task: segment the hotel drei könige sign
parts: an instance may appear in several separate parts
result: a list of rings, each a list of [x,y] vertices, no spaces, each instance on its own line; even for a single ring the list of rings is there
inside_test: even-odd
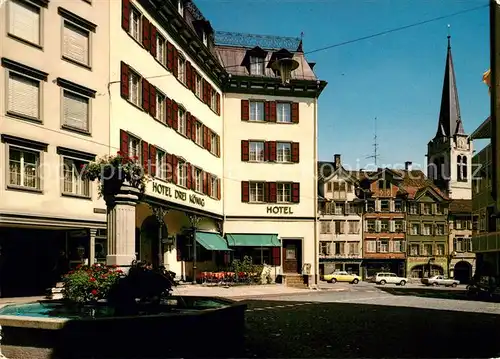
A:
[[[197,193],[191,190],[184,189],[172,184],[156,181],[148,182],[147,193],[156,197],[172,202],[211,211],[214,210],[219,212],[217,204],[221,202],[211,198],[206,195]],[[212,208],[205,208],[210,207]]]

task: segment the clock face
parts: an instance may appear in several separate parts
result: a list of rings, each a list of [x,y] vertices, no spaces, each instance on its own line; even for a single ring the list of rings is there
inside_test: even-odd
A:
[[[466,139],[462,137],[458,139],[458,147],[461,148],[465,148],[467,147],[466,140]]]

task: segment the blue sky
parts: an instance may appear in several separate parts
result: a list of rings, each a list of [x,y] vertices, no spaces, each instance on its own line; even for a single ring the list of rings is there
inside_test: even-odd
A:
[[[471,133],[489,114],[489,98],[486,85],[481,82],[482,73],[489,68],[489,12],[485,8],[401,31],[307,55],[308,60],[317,62],[315,73],[329,84],[319,99],[319,160],[331,160],[334,153],[341,153],[343,162],[353,168],[372,164],[374,159],[367,159],[373,152],[374,118],[377,117],[379,145],[379,164],[397,168],[407,160],[424,167],[428,142],[436,133],[445,64],[448,27],[450,23],[452,48],[463,122],[466,133]],[[216,30],[297,37],[304,32],[304,52],[330,45],[487,4],[489,0],[195,0],[198,6]]]

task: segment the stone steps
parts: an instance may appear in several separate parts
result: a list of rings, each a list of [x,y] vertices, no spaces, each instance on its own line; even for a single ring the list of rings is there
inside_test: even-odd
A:
[[[286,286],[288,287],[304,289],[306,289],[309,287],[304,283],[304,279],[303,276],[299,275],[284,275],[285,283]]]

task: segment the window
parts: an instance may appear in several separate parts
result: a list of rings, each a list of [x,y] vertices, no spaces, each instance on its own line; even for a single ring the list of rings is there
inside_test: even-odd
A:
[[[19,0],[12,0],[8,2],[8,32],[9,34],[33,44],[38,45],[42,45],[41,36],[41,8],[27,1]]]
[[[345,233],[344,228],[344,221],[334,221],[335,234],[343,234]]]
[[[375,231],[375,220],[367,220],[367,232],[370,233],[374,233]]]
[[[212,132],[211,135],[210,149],[211,153],[217,155],[218,147],[218,137],[216,133]]]
[[[437,203],[435,209],[436,207],[436,209],[435,213],[438,214],[443,214],[443,205],[438,203],[438,205]]]
[[[322,234],[326,234],[331,233],[331,222],[329,221],[321,221],[320,224],[320,233]]]
[[[186,73],[185,69],[186,63],[185,59],[181,56],[178,56],[178,78],[182,83],[186,84]]]
[[[342,215],[344,214],[345,204],[343,203],[335,203],[334,210],[334,214],[337,215]]]
[[[264,142],[256,142],[253,141],[249,142],[249,160],[252,161],[260,162],[264,161]]]
[[[183,187],[187,187],[187,166],[185,162],[181,160],[179,160],[178,163],[178,184]]]
[[[156,37],[157,47],[156,54],[156,58],[161,64],[165,65],[166,63],[166,55],[165,57],[166,51],[165,40],[157,31]]]
[[[9,180],[8,185],[13,186],[35,189],[40,189],[40,152],[9,146]]]
[[[129,136],[129,146],[128,150],[129,154],[129,157],[133,158],[138,159],[141,157],[141,145],[140,147],[141,142],[140,140],[130,135]]]
[[[420,245],[418,244],[410,244],[410,255],[414,256],[418,256],[420,253]]]
[[[164,123],[166,122],[165,105],[165,96],[157,91],[156,92],[156,100],[155,98],[156,104],[156,119]]]
[[[375,253],[376,251],[376,241],[374,240],[368,240],[365,242],[366,246],[366,252],[371,253]]]
[[[203,125],[199,122],[197,122],[196,125],[196,132],[195,137],[196,135],[196,141],[195,141],[198,145],[202,146],[203,144]]]
[[[201,99],[202,95],[202,77],[197,73],[195,73],[195,93],[197,97]]]
[[[421,253],[425,256],[429,256],[432,255],[433,251],[432,250],[433,248],[432,244],[424,244],[423,247],[423,253]]]
[[[74,24],[64,19],[63,30],[63,34],[62,55],[64,59],[67,59],[86,66],[90,66],[90,31]]]
[[[211,108],[214,112],[215,111],[217,110],[217,91],[213,90],[212,90],[210,94],[210,100]]]
[[[211,190],[211,196],[213,197],[217,197],[218,193],[218,178],[214,176],[211,176],[210,178],[211,184],[210,182]]]
[[[379,248],[378,252],[381,253],[385,253],[389,252],[389,240],[387,239],[383,239],[378,242],[379,246]]]
[[[203,190],[203,172],[202,170],[198,168],[194,168],[194,190],[198,192],[202,192]]]
[[[179,107],[178,110],[178,130],[180,134],[186,135],[186,115],[185,110]]]
[[[291,202],[291,184],[289,183],[277,183],[277,202],[280,203],[284,203]]]
[[[423,206],[423,213],[424,215],[428,215],[432,214],[432,204],[428,203],[424,203]]]
[[[404,241],[400,240],[394,240],[393,243],[393,252],[397,253],[404,252]]]
[[[333,184],[332,182],[328,182],[327,185],[327,192],[330,193],[332,192]]]
[[[389,212],[390,210],[390,201],[388,200],[381,200],[380,203],[381,207],[381,211],[385,212]]]
[[[136,41],[140,42],[141,36],[141,15],[139,11],[133,7],[131,5],[130,10],[130,24],[129,33]]]
[[[459,252],[471,252],[472,250],[472,243],[470,238],[459,237],[455,237],[453,243],[454,251]]]
[[[8,78],[8,86],[7,113],[24,117],[31,119],[41,120],[40,112],[41,96],[41,84],[40,80],[35,79],[28,77],[9,71]]]
[[[467,157],[464,155],[458,155],[457,158],[457,180],[460,181],[467,181]]]
[[[264,202],[264,183],[262,182],[251,182],[249,188],[250,186],[250,202]]]
[[[357,255],[358,253],[358,243],[348,243],[348,255]]]
[[[403,210],[403,204],[401,200],[395,200],[395,212],[402,212]]]
[[[445,225],[443,224],[437,224],[436,227],[436,235],[444,235],[445,233]]]
[[[408,212],[411,214],[418,214],[418,205],[415,203],[410,203],[408,207]]]
[[[264,102],[254,101],[250,101],[249,107],[250,111],[249,121],[264,121]]]
[[[136,73],[130,70],[129,71],[129,101],[135,105],[140,107],[141,95],[141,77]]]
[[[436,244],[436,253],[434,254],[439,255],[445,255],[445,245],[443,244]]]
[[[284,123],[291,123],[291,104],[289,103],[277,103],[277,122]]]
[[[412,223],[411,226],[411,235],[418,235],[419,233],[419,224],[417,223]]]
[[[390,189],[391,187],[391,185],[389,181],[381,180],[380,181],[379,179],[378,184],[379,189]]]
[[[349,233],[352,234],[358,234],[359,232],[359,222],[357,221],[349,221],[348,223],[349,229]]]
[[[86,97],[67,90],[63,90],[63,126],[78,130],[85,132],[90,132],[90,125],[89,127],[90,119],[90,99]]]
[[[264,75],[265,66],[264,65],[264,58],[256,57],[251,55],[250,60],[250,75]]]
[[[394,227],[396,232],[400,232],[399,233],[404,231],[404,221],[402,220],[395,220],[395,227]]]
[[[163,180],[167,180],[167,171],[166,154],[162,151],[157,149],[156,154],[156,177]]]
[[[426,224],[423,224],[423,230],[422,234],[425,235],[432,235],[432,225],[428,223],[424,223]]]
[[[291,144],[289,143],[278,142],[277,145],[277,162],[291,162]]]
[[[63,188],[62,190],[63,194],[68,194],[80,196],[85,197],[90,197],[90,181],[87,179],[83,179],[81,175],[82,174],[82,170],[87,163],[87,162],[69,158],[63,158]]]
[[[320,255],[324,255],[325,256],[330,255],[330,242],[322,241],[320,241]]]
[[[380,219],[381,228],[380,226],[380,231],[385,233],[389,232],[390,222],[388,219],[382,219],[381,221]]]
[[[348,203],[348,209],[349,209],[348,213],[351,214],[356,214],[360,213],[360,207],[357,203],[356,205],[353,201],[353,203]]]
[[[334,245],[334,255],[344,255],[345,253],[345,243],[341,242],[335,242]]]

